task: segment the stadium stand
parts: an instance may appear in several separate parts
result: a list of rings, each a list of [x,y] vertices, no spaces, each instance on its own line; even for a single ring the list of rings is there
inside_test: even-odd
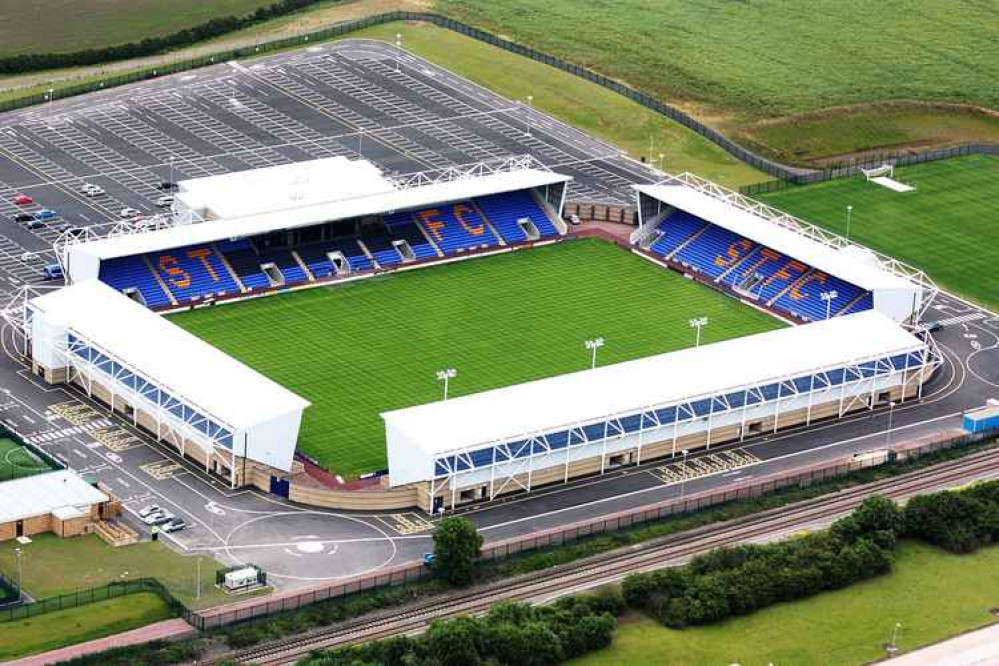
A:
[[[498,245],[498,240],[488,225],[468,202],[457,203],[419,211],[414,214],[415,219],[446,255],[451,255],[471,250]]]
[[[813,268],[799,261],[683,211],[673,211],[659,223],[658,234],[648,247],[651,252],[677,263],[689,270],[735,290],[775,309],[807,321],[826,319],[827,306],[831,316],[862,311],[873,307],[873,297],[857,286]],[[836,296],[828,305],[821,295],[826,292],[835,292]]]
[[[143,256],[120,257],[106,262],[101,265],[99,277],[103,281],[118,290],[126,293],[135,290],[140,296],[145,305],[149,307],[165,306],[171,304],[170,298],[155,277]]]
[[[472,250],[557,236],[559,232],[529,190],[480,197],[473,201],[461,201],[423,210],[392,213],[371,221],[337,227],[335,233],[355,233],[328,240],[318,240],[323,235],[318,228],[298,245],[282,246],[283,237],[263,237],[221,241],[211,246],[192,246],[103,261],[99,274],[100,279],[120,291],[138,291],[147,307],[171,306],[171,297],[180,304],[201,298],[294,284],[377,268],[390,268],[405,262],[428,260],[465,253]]]

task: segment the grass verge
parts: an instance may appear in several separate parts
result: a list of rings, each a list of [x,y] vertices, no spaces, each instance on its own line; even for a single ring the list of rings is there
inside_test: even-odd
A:
[[[896,621],[901,624],[898,645],[904,652],[995,621],[989,610],[999,604],[999,547],[994,546],[969,555],[954,555],[922,543],[907,541],[898,545],[893,573],[799,601],[781,604],[741,617],[710,625],[671,630],[639,615],[620,624],[613,647],[569,663],[575,666],[600,666],[616,664],[667,666],[685,664],[784,664],[807,665],[863,663],[885,656],[884,645],[889,641]]]
[[[156,578],[179,600],[190,608],[203,608],[231,601],[231,597],[214,588],[215,572],[222,567],[211,558],[201,558],[201,597],[197,598],[197,558],[180,556],[162,543],[146,542],[113,549],[94,535],[63,539],[51,534],[41,534],[32,537],[32,543],[19,547],[23,550],[22,569],[24,590],[35,598],[45,598],[120,581],[124,579],[144,577]],[[19,545],[13,541],[0,543],[0,570],[13,579],[16,568],[13,549]]]
[[[842,234],[846,234],[846,206],[853,205],[850,236],[861,243],[923,269],[943,287],[994,309],[999,309],[999,245],[996,241],[997,234],[995,203],[999,196],[999,157],[973,155],[896,169],[896,179],[916,187],[915,192],[899,193],[868,182],[860,176],[756,196],[766,203]]]
[[[688,347],[694,342],[687,320],[694,316],[708,316],[712,324],[704,330],[704,341],[713,342],[782,327],[777,320],[600,240],[581,240],[408,272],[174,315],[170,320],[313,402],[304,417],[299,448],[340,474],[350,476],[386,467],[384,429],[379,412],[439,400],[441,391],[434,374],[442,367],[455,367],[460,374],[449,388],[454,397],[588,368],[589,359],[582,341],[596,335],[608,340],[598,359],[604,365]],[[293,342],[273,332],[289,327],[297,332]],[[634,295],[647,295],[640,305]]]
[[[10,660],[112,635],[173,617],[171,609],[157,594],[142,593],[99,602],[92,604],[0,624],[0,660]]]

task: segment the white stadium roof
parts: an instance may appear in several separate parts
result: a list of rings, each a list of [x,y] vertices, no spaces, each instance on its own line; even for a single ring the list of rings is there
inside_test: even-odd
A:
[[[93,265],[93,259],[102,260],[198,244],[251,236],[276,230],[291,229],[364,216],[416,209],[474,197],[538,187],[568,181],[571,177],[538,168],[524,168],[494,171],[480,175],[470,170],[467,176],[403,187],[379,176],[377,182],[368,167],[362,168],[355,162],[346,162],[351,166],[347,171],[365,184],[357,190],[332,187],[335,198],[323,197],[310,193],[306,199],[298,200],[280,191],[281,184],[294,177],[290,172],[279,172],[272,185],[255,178],[242,181],[231,173],[232,180],[224,180],[215,204],[226,210],[240,210],[240,216],[139,233],[112,237],[68,246],[71,278],[74,264]],[[319,160],[319,168],[324,178],[331,178],[329,160]],[[202,187],[186,180],[185,187],[200,192]],[[322,182],[315,177],[308,188],[316,190]],[[316,162],[305,162],[299,168],[304,171],[314,166]],[[241,196],[247,199],[245,205],[237,201]]]
[[[203,217],[213,219],[228,219],[385,193],[393,191],[395,187],[372,162],[364,160],[353,161],[341,156],[186,180],[179,182],[176,198],[193,210],[207,210]]]
[[[903,278],[879,266],[874,255],[861,255],[855,250],[840,250],[773,223],[747,210],[684,184],[634,185],[637,191],[724,228],[869,291],[884,289],[911,289],[913,285]]]
[[[58,322],[105,353],[201,410],[208,416],[221,421],[236,430],[248,428],[272,418],[304,409],[309,402],[99,281],[91,280],[78,283],[32,299],[31,306],[44,314],[51,322]]]
[[[59,519],[68,519],[83,515],[90,506],[107,501],[109,497],[103,492],[86,482],[76,474],[68,470],[63,470],[44,473],[0,483],[0,524],[54,513]]]
[[[465,396],[434,403],[382,413],[387,427],[401,434],[407,442],[431,456],[478,447],[597,420],[605,416],[635,412],[646,408],[773,382],[823,369],[923,349],[924,343],[884,315],[872,310],[824,321],[759,334]]]

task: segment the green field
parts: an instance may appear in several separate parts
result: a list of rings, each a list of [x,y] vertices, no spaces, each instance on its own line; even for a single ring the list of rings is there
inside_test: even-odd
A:
[[[676,630],[666,629],[647,619],[621,624],[612,648],[569,663],[573,666],[664,666],[723,665],[763,666],[769,663],[799,666],[864,664],[884,656],[883,644],[889,641],[895,622],[902,624],[898,645],[904,652],[995,621],[989,610],[999,606],[999,547],[986,548],[972,555],[953,555],[926,545],[906,542],[899,547],[894,573],[805,600],[783,604],[714,625]]]
[[[73,51],[119,44],[172,33],[221,16],[250,14],[257,8],[273,4],[272,0],[137,0],[0,0],[0,55]]]
[[[22,546],[13,540],[0,542],[0,571],[12,579],[16,577],[15,547],[23,551],[22,562],[23,589],[34,598],[46,598],[129,579],[145,577],[156,578],[180,601],[191,608],[202,608],[222,603],[232,598],[214,587],[216,571],[223,567],[210,557],[201,557],[201,597],[197,599],[197,558],[180,555],[162,543],[149,541],[113,549],[93,534],[66,539],[50,534],[32,535],[32,543]]]
[[[0,660],[10,660],[112,635],[173,617],[170,608],[159,596],[151,593],[140,593],[23,619],[0,623]]]
[[[33,475],[53,470],[53,468],[22,444],[8,437],[0,437],[0,482]]]
[[[914,192],[898,193],[868,182],[859,177],[786,190],[756,197],[776,207],[840,233],[845,233],[846,205],[852,205],[851,237],[871,247],[923,269],[941,286],[994,309],[999,309],[999,220],[996,203],[999,199],[999,157],[970,156],[896,169],[896,179],[916,187]]]
[[[606,243],[589,239],[480,259],[174,315],[171,320],[309,400],[298,447],[346,477],[386,467],[384,429],[379,412],[439,400],[442,392],[435,378],[436,371],[451,366],[460,374],[451,384],[452,397],[588,368],[589,358],[582,341],[602,335],[608,344],[599,352],[601,365],[689,347],[695,338],[686,320],[701,315],[710,317],[702,341],[711,342],[778,328],[779,321]]]

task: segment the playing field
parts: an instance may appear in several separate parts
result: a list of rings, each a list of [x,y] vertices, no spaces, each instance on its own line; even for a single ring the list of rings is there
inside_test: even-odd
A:
[[[441,399],[441,388],[434,375],[441,368],[456,368],[459,376],[450,384],[451,397],[588,368],[590,358],[583,341],[601,335],[606,341],[598,363],[607,364],[683,348],[695,342],[688,318],[706,315],[711,321],[702,334],[705,343],[778,328],[781,322],[604,242],[588,240],[438,266],[426,269],[173,315],[170,319],[311,401],[299,441],[300,449],[346,477],[386,467],[384,431],[379,412]]]
[[[0,482],[28,476],[49,471],[53,469],[43,460],[23,445],[8,437],[0,437]]]
[[[999,199],[999,157],[969,156],[896,169],[896,179],[916,187],[914,192],[898,193],[868,182],[859,177],[786,190],[756,197],[781,209],[842,234],[846,232],[846,206],[852,204],[851,237],[871,247],[923,269],[942,287],[995,309],[999,309],[999,222],[996,204]]]

